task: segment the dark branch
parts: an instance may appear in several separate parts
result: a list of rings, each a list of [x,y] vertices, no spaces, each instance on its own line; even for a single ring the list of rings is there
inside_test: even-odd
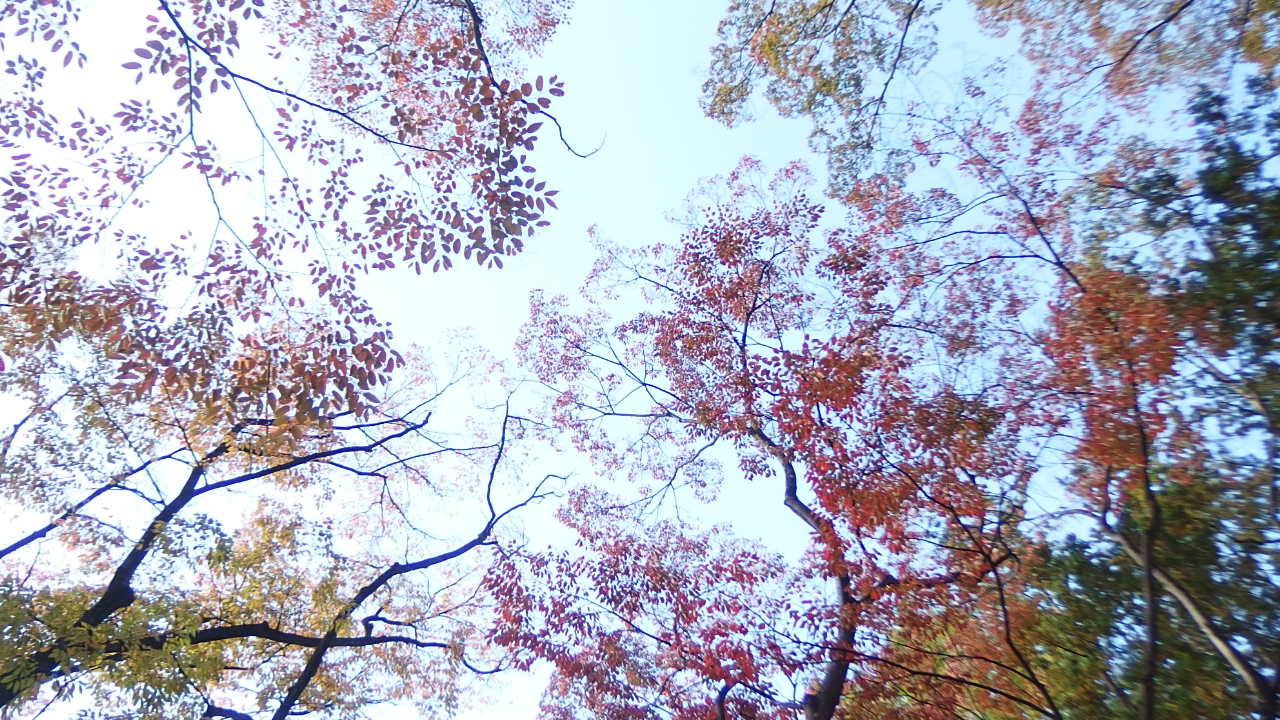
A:
[[[500,83],[496,76],[490,59],[484,44],[482,29],[484,22],[473,0],[462,0],[468,13],[476,50],[492,86],[496,88],[500,87]],[[580,158],[588,158],[600,151],[603,145],[603,139],[598,147],[589,152],[583,153],[578,151],[569,143],[565,136],[563,127],[556,117],[545,110],[531,104],[535,113],[546,117],[556,126],[561,142],[570,153]]]
[[[234,71],[218,58],[216,54],[205,47],[192,37],[170,7],[168,0],[160,0],[160,6],[186,44],[202,53],[217,67],[231,77],[259,88],[269,93],[281,96],[314,109],[339,117],[389,145],[433,153],[452,154],[449,150],[424,146],[397,140],[363,122],[347,112],[312,100],[289,91],[268,85],[252,77]]]
[[[252,716],[231,709],[218,706],[213,704],[208,704],[204,712],[202,718],[227,718],[230,720],[253,720]]]

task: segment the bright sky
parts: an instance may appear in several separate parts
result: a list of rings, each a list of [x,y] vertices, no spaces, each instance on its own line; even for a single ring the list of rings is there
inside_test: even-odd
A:
[[[701,0],[580,0],[535,71],[564,79],[567,94],[550,109],[561,119],[567,137],[581,152],[602,146],[592,158],[580,159],[561,148],[550,125],[545,125],[534,163],[548,183],[559,190],[560,211],[548,217],[552,223],[501,271],[482,270],[463,264],[444,274],[376,279],[365,286],[384,319],[392,321],[399,338],[433,348],[445,344],[445,330],[470,325],[477,340],[496,354],[506,354],[526,316],[528,295],[534,288],[574,296],[595,257],[586,231],[595,224],[607,239],[630,247],[674,238],[681,230],[665,220],[703,178],[729,171],[743,154],[757,155],[771,171],[794,159],[807,159],[820,178],[821,162],[807,152],[808,122],[782,120],[762,101],[754,105],[755,122],[732,130],[704,117],[697,103],[716,29],[726,3]],[[533,718],[544,678],[509,678],[491,700],[459,716],[467,720],[496,717]],[[398,720],[418,717],[412,710],[379,711],[375,715]],[[148,212],[188,212],[181,202],[154,208]],[[103,47],[122,43],[114,32],[98,34]],[[126,46],[105,54],[104,62],[128,52]],[[939,27],[964,25],[946,17],[938,17]]]
[[[807,123],[774,118],[732,131],[702,115],[698,100],[718,22],[724,9],[720,2],[585,0],[573,8],[570,22],[562,27],[536,72],[558,76],[566,82],[566,95],[551,108],[577,150],[584,152],[600,146],[600,151],[586,160],[573,156],[560,145],[550,124],[544,125],[534,163],[544,178],[561,193],[556,199],[561,211],[547,217],[552,223],[500,272],[466,266],[401,285],[369,284],[386,318],[394,322],[400,337],[429,343],[440,329],[458,325],[472,325],[479,340],[496,352],[510,347],[525,316],[529,291],[537,288],[574,295],[594,259],[586,230],[595,223],[607,239],[630,246],[671,238],[680,231],[663,219],[678,208],[700,178],[730,171],[743,154],[757,154],[773,169],[806,153]],[[768,116],[767,105],[757,115]]]
[[[807,123],[776,118],[765,104],[758,108],[759,121],[732,131],[702,115],[698,100],[723,6],[720,2],[583,0],[573,9],[570,23],[563,27],[536,71],[566,80],[566,95],[551,108],[564,125],[566,136],[578,151],[601,150],[586,160],[572,156],[555,140],[554,129],[544,125],[536,166],[559,193],[560,212],[549,217],[552,225],[499,273],[465,266],[396,287],[381,285],[387,297],[377,299],[385,317],[394,322],[399,336],[429,345],[450,325],[472,325],[477,339],[498,354],[510,348],[527,314],[528,293],[536,288],[574,296],[596,256],[588,241],[588,228],[596,224],[607,240],[633,246],[674,238],[681,230],[664,219],[679,207],[701,178],[730,171],[743,154],[754,154],[772,169],[806,154]],[[458,716],[463,720],[534,717],[546,676],[512,677],[510,673],[491,700]],[[411,710],[396,718],[417,718]]]

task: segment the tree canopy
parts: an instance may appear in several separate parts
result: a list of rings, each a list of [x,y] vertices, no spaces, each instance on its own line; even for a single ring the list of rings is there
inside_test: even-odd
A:
[[[0,147],[12,162],[0,175],[0,393],[15,422],[0,440],[0,493],[22,516],[0,541],[0,712],[34,716],[88,695],[87,717],[354,718],[387,701],[416,702],[422,713],[455,713],[470,689],[503,682],[500,670],[551,669],[542,717],[627,720],[1141,718],[1275,719],[1280,713],[1280,229],[1280,103],[1274,79],[1277,12],[1268,2],[730,2],[720,25],[701,99],[708,116],[737,127],[762,111],[808,120],[821,171],[797,161],[772,170],[752,156],[694,188],[671,238],[613,241],[619,218],[602,218],[581,299],[535,291],[512,363],[450,337],[429,350],[401,341],[367,293],[369,281],[475,263],[495,276],[548,233],[557,194],[533,165],[550,130],[574,158],[552,106],[565,84],[526,70],[573,11],[555,0],[356,3],[168,0],[120,12],[118,38],[92,38],[101,9],[68,0],[30,0],[0,8],[0,45],[6,52]],[[1020,53],[982,66],[947,67],[946,24],[956,17]],[[78,77],[125,77],[137,95],[105,101],[68,92]],[[553,508],[560,527],[518,521],[537,506]]]
[[[120,8],[118,17],[69,1],[8,3],[0,12],[0,38],[7,55],[0,142],[12,162],[1,177],[5,240],[0,247],[0,353],[5,400],[17,419],[1,446],[3,495],[30,519],[0,541],[2,557],[0,708],[36,708],[88,691],[103,696],[101,717],[286,717],[305,712],[347,718],[369,704],[400,698],[448,708],[457,700],[459,675],[493,672],[507,664],[487,651],[483,629],[492,607],[476,590],[505,518],[545,494],[537,480],[506,466],[524,420],[500,410],[476,430],[441,395],[467,375],[400,344],[358,289],[360,278],[395,267],[441,270],[462,257],[494,268],[523,248],[555,201],[527,157],[559,82],[525,75],[522,61],[543,45],[562,16],[556,3],[376,3],[364,8],[329,2],[160,2],[155,8]],[[103,106],[65,94],[77,78],[113,73],[134,78],[138,94]],[[138,46],[92,47],[93,24],[108,21]],[[245,143],[258,150],[257,162],[242,162]]]
[[[1094,5],[977,5],[975,13],[989,31],[1020,31],[1032,79],[1021,103],[986,90],[1004,86],[998,66],[965,81],[962,100],[951,106],[903,97],[893,86],[931,61],[934,5],[799,3],[732,3],[715,50],[704,105],[713,116],[737,123],[758,79],[779,112],[812,118],[816,149],[828,156],[831,203],[808,196],[798,167],[767,176],[753,159],[697,192],[681,239],[634,249],[605,245],[582,311],[562,298],[536,298],[525,340],[525,361],[555,392],[558,421],[581,449],[638,481],[635,490],[583,490],[571,513],[591,551],[570,565],[625,554],[632,566],[581,573],[588,577],[625,575],[628,595],[594,580],[581,582],[567,607],[560,590],[519,596],[540,615],[555,615],[598,655],[625,654],[627,661],[590,666],[538,646],[539,625],[515,641],[555,662],[566,690],[550,707],[556,717],[1172,717],[1275,717],[1277,710],[1275,408],[1275,249],[1267,242],[1275,177],[1275,92],[1258,27],[1272,18],[1254,8],[1153,4],[1121,10]],[[776,486],[779,520],[810,539],[800,565],[749,562],[728,530],[655,523],[669,494],[686,487],[722,503]],[[1143,99],[1203,83],[1233,90],[1187,92],[1167,134],[1152,132]],[[669,558],[676,533],[697,544],[699,561],[672,569],[633,558]],[[704,466],[717,446],[738,459],[737,476],[710,483]],[[622,548],[615,538],[635,526],[651,528]],[[688,572],[682,591],[651,579]],[[644,310],[624,313],[624,291]]]

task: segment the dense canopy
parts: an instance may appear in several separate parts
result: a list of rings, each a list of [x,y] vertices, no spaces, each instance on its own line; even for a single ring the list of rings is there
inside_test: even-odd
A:
[[[1219,718],[1273,720],[1280,715],[1280,103],[1274,74],[1280,11],[1269,2],[730,1],[714,30],[700,106],[743,150],[736,167],[710,168],[662,238],[627,233],[636,217],[598,217],[581,297],[534,289],[514,351],[390,325],[371,288],[393,284],[408,304],[434,273],[472,264],[485,272],[455,305],[469,309],[512,269],[555,275],[524,248],[557,241],[556,179],[535,168],[601,162],[564,141],[574,119],[554,105],[574,84],[542,72],[539,56],[572,33],[575,9],[554,0],[380,1],[163,0],[114,9],[74,0],[22,0],[1,7],[0,178],[0,505],[14,520],[0,536],[0,714],[232,718],[452,716],[529,670],[550,681],[534,716],[614,720]],[[795,162],[772,168],[753,156],[752,121],[775,114],[806,121]],[[978,63],[957,42],[1009,49]]]

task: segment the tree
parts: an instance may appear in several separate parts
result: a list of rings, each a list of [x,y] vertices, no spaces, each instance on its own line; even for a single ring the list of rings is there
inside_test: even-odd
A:
[[[66,259],[87,243],[98,243],[103,255],[130,259],[143,289],[120,285],[106,305],[140,302],[170,282],[193,283],[192,323],[214,336],[230,331],[231,320],[217,309],[224,302],[261,306],[253,322],[265,328],[306,296],[287,287],[299,275],[320,299],[309,302],[346,331],[314,345],[292,370],[310,380],[277,383],[270,393],[257,386],[246,393],[274,408],[307,401],[323,411],[334,399],[354,403],[362,382],[376,384],[398,365],[387,333],[355,290],[359,274],[398,266],[446,268],[456,254],[498,266],[539,223],[551,195],[526,162],[539,125],[531,122],[562,89],[541,79],[516,86],[494,73],[514,69],[514,50],[536,48],[556,22],[555,5],[535,3],[513,21],[535,29],[497,47],[505,53],[492,59],[485,49],[478,7],[378,4],[368,11],[321,3],[301,3],[297,16],[272,16],[281,46],[305,53],[296,67],[309,68],[308,97],[283,90],[290,82],[242,76],[235,67],[241,24],[267,32],[260,3],[202,3],[186,8],[167,2],[142,23],[147,38],[125,65],[145,87],[144,99],[121,102],[106,121],[74,108],[49,110],[42,92],[61,75],[43,64],[46,58],[83,68],[88,61],[75,37],[80,10],[69,2],[13,4],[6,9],[6,43],[30,42],[54,56],[25,57],[12,66],[13,91],[5,102],[5,147],[16,151],[3,196],[14,244],[7,248],[6,265],[21,268],[35,256],[51,256],[53,244]],[[174,242],[153,244],[145,226],[160,201],[147,195],[182,170],[185,190],[209,195],[212,241],[197,243],[191,230],[178,230]],[[184,360],[198,355],[204,340],[177,334],[164,351],[153,342],[133,349],[131,328],[122,328],[123,341],[114,351],[122,376],[145,365],[141,387],[199,373]],[[39,282],[14,277],[22,301],[35,307],[92,305],[90,288],[45,289]],[[199,125],[203,109],[241,110],[239,133],[219,138],[219,124]],[[259,167],[247,170],[227,162],[218,142],[261,150]],[[261,214],[234,213],[218,199],[249,189],[264,201]],[[352,146],[353,140],[372,141],[380,168]],[[53,164],[67,155],[91,171]],[[326,320],[311,321],[316,334],[332,334]],[[274,114],[271,126],[260,117],[268,107]],[[207,388],[212,382],[198,378],[191,387]]]
[[[993,34],[1020,33],[1022,54],[1033,66],[1031,89],[1021,108],[1008,108],[989,92],[1001,76],[998,67],[967,75],[964,103],[941,114],[930,99],[885,104],[903,62],[909,70],[930,60],[934,30],[915,6],[904,3],[734,3],[722,27],[707,86],[709,114],[733,121],[756,79],[768,81],[767,98],[785,114],[811,115],[818,149],[828,154],[832,196],[853,209],[857,231],[883,233],[885,240],[866,254],[907,251],[919,275],[938,278],[935,293],[952,293],[971,267],[1017,261],[1057,276],[1055,289],[1031,272],[1011,305],[1003,286],[980,306],[1023,318],[1003,331],[1016,338],[1050,321],[1016,356],[1048,361],[1026,377],[1065,402],[1053,410],[1046,398],[1029,398],[1051,417],[1072,418],[1052,447],[1067,459],[1067,487],[1086,505],[1071,512],[1092,517],[1100,534],[1093,547],[1040,550],[1120,558],[1112,572],[1136,571],[1140,589],[1111,587],[1132,617],[1110,615],[1111,629],[1094,638],[1110,651],[1092,685],[1107,687],[1111,711],[1164,716],[1228,696],[1242,702],[1211,702],[1224,715],[1275,715],[1274,622],[1274,499],[1274,253],[1268,230],[1274,179],[1266,165],[1274,156],[1274,7],[1244,3],[975,3],[977,18]],[[1171,129],[1193,120],[1201,127],[1198,148],[1153,132],[1128,138],[1120,128],[1148,126],[1152,104],[1198,85],[1234,89],[1248,75],[1249,93],[1200,94],[1187,114],[1171,114]],[[1066,592],[1052,562],[1034,580],[1043,613],[1028,637],[1039,660],[1050,662],[1082,647],[1048,649],[1035,633],[1084,621],[1079,613],[1062,618]],[[941,164],[970,184],[912,192],[914,169]],[[1065,712],[1079,675],[1047,678]],[[914,326],[942,340],[965,325],[937,318]],[[965,331],[959,337],[989,350],[1002,344]],[[975,300],[971,291],[959,291],[949,310]]]
[[[303,711],[348,718],[370,703],[399,698],[446,706],[457,701],[459,674],[494,671],[482,631],[493,607],[477,586],[508,515],[545,495],[539,483],[513,483],[509,461],[527,421],[500,409],[486,431],[466,432],[449,404],[430,421],[441,393],[461,379],[399,345],[359,292],[360,278],[397,267],[444,269],[461,256],[495,268],[520,249],[555,202],[526,159],[560,83],[539,77],[521,83],[520,58],[539,50],[563,14],[559,3],[299,3],[266,10],[263,0],[161,1],[149,16],[66,2],[12,2],[0,9],[0,42],[8,59],[0,110],[0,143],[12,161],[0,179],[6,239],[0,246],[0,371],[6,409],[17,420],[0,445],[0,489],[23,518],[0,542],[0,708],[32,710],[86,691],[111,698],[121,717],[284,717]],[[62,95],[77,74],[138,84],[136,97],[95,106],[94,94]],[[107,23],[138,47],[95,47],[96,24]],[[269,62],[277,77],[248,70]]]
[[[1046,88],[1059,91],[1085,83],[1104,88],[1108,97],[1138,107],[1170,89],[1193,90],[1200,84],[1227,82],[1234,69],[1247,64],[1268,75],[1275,69],[1278,58],[1274,28],[1276,8],[1271,4],[1232,1],[1206,2],[1179,0],[1164,2],[1083,3],[1049,2],[1009,3],[996,0],[975,0],[974,5],[980,21],[988,31],[998,35],[1019,31],[1021,52],[1040,68]]]
[[[1202,126],[1202,146],[1186,151],[1159,148],[1151,137],[1123,137],[1115,114],[1073,121],[1067,101],[1023,105],[1011,127],[992,124],[987,108],[965,107],[915,125],[911,162],[846,179],[841,220],[792,187],[799,171],[787,168],[766,184],[749,177],[759,166],[749,160],[697,199],[688,230],[677,242],[629,251],[609,247],[588,286],[589,309],[573,313],[564,299],[535,300],[524,360],[554,392],[562,426],[614,476],[631,476],[640,488],[611,497],[587,492],[568,518],[592,551],[614,558],[627,546],[646,559],[656,543],[614,544],[631,527],[653,527],[666,499],[687,485],[710,499],[753,495],[749,483],[771,482],[811,543],[808,556],[790,567],[744,561],[726,531],[661,524],[661,539],[698,548],[676,564],[526,557],[532,570],[565,564],[585,580],[570,586],[571,603],[522,588],[507,591],[574,644],[584,636],[610,638],[601,651],[626,655],[625,672],[567,659],[531,625],[503,642],[557,662],[565,718],[589,697],[606,717],[965,717],[1196,716],[1205,702],[1222,717],[1276,717],[1275,462],[1270,388],[1275,368],[1272,228],[1275,87],[1264,77],[1250,99],[1204,96],[1187,113]],[[720,486],[704,467],[714,445],[731,450],[746,481]],[[952,187],[926,186],[909,172],[928,164],[963,178]],[[635,291],[645,311],[614,320],[607,309],[616,294]]]
[[[1276,96],[1269,80],[1253,78],[1246,96],[1232,100],[1203,90],[1192,105],[1199,136],[1198,156],[1183,163],[1124,175],[1118,172],[1097,182],[1110,210],[1128,220],[1156,250],[1146,263],[1134,258],[1130,246],[1112,240],[1109,261],[1132,275],[1145,275],[1185,318],[1180,354],[1184,369],[1171,393],[1183,407],[1168,414],[1180,424],[1178,455],[1156,455],[1164,479],[1157,492],[1159,513],[1170,530],[1161,537],[1167,548],[1138,563],[1171,597],[1175,622],[1191,622],[1185,633],[1199,641],[1199,662],[1207,655],[1221,665],[1215,674],[1197,673],[1249,700],[1239,717],[1250,711],[1269,718],[1277,712],[1274,623],[1278,599],[1274,579],[1277,522],[1275,388],[1276,361],[1275,264],[1268,250],[1277,186],[1264,168],[1276,149]],[[1122,551],[1132,556],[1132,542],[1122,532],[1110,532]]]
[[[910,0],[865,3],[830,0],[737,0],[731,3],[720,25],[702,100],[707,115],[731,126],[748,119],[753,91],[761,85],[765,100],[785,117],[807,117],[812,123],[811,145],[827,159],[831,196],[842,201],[865,172],[899,168],[913,153],[908,142],[916,133],[930,134],[939,114],[937,104],[952,96],[1024,94],[1026,112],[1047,106],[1076,108],[1093,104],[1104,114],[1117,105],[1139,114],[1148,113],[1170,90],[1193,91],[1200,85],[1223,86],[1231,81],[1233,70],[1247,64],[1266,74],[1276,67],[1275,7],[1268,3],[1191,0],[1104,2],[974,0],[969,4],[981,29],[991,36],[1019,35],[1018,52],[1031,66],[1029,88],[1007,76],[1011,58],[999,58],[987,68],[936,64],[938,45],[957,39],[941,34],[933,19],[944,4]],[[914,85],[933,73],[956,82]]]
[[[568,590],[579,602],[509,591],[576,644],[584,637],[611,637],[629,655],[625,678],[603,666],[574,663],[540,642],[541,628],[503,640],[557,661],[571,700],[619,698],[609,717],[649,717],[666,707],[677,717],[740,716],[831,718],[849,695],[859,711],[943,717],[985,706],[1059,716],[1024,637],[1037,607],[1024,590],[1026,570],[1034,561],[1019,527],[1034,466],[1020,439],[1038,411],[1019,384],[980,371],[992,357],[1017,378],[1031,370],[1010,345],[978,343],[1005,330],[987,308],[1019,300],[1016,284],[997,297],[967,293],[958,282],[943,309],[927,279],[941,272],[995,278],[1000,259],[955,270],[912,251],[873,253],[891,222],[864,232],[817,230],[820,206],[785,191],[800,171],[785,169],[763,195],[752,190],[750,161],[724,181],[726,203],[708,206],[678,245],[609,254],[593,287],[639,284],[649,311],[610,327],[600,309],[575,317],[553,300],[534,303],[526,359],[542,380],[559,389],[560,420],[602,467],[618,467],[652,486],[635,500],[584,495],[570,517],[602,560],[566,560],[586,581]],[[740,542],[711,539],[675,524],[633,538],[624,531],[679,485],[708,483],[699,461],[717,443],[734,448],[748,481],[780,483],[780,511],[799,519],[794,531],[809,534],[812,549],[802,565],[784,572],[743,555]],[[657,545],[694,543],[696,562],[636,562],[636,557],[684,557]],[[714,482],[698,491],[716,497]]]
[[[704,86],[703,107],[709,116],[732,126],[749,117],[747,107],[756,83],[764,82],[766,99],[784,116],[808,116],[813,122],[811,141],[816,150],[828,156],[833,195],[844,196],[848,182],[868,167],[881,149],[880,132],[886,118],[899,112],[889,91],[895,80],[909,77],[932,57],[930,18],[938,8],[923,1],[872,3],[796,0],[773,1],[743,0],[732,2],[718,30],[719,41],[712,51],[712,65]]]

